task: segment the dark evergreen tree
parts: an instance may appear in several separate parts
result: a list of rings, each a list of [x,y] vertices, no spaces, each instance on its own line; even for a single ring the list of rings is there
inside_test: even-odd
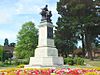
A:
[[[91,59],[93,59],[92,54],[91,43],[92,43],[94,38],[99,34],[100,30],[97,30],[95,33],[95,29],[99,28],[100,26],[100,17],[96,15],[96,11],[97,12],[95,8],[95,2],[94,2],[91,0],[59,0],[61,1],[57,2],[57,10],[59,15],[60,13],[60,17],[58,19],[57,25],[58,25],[56,33],[56,38],[59,39],[55,42],[58,44],[56,44],[59,48],[59,45],[63,45],[62,46],[66,45],[65,40],[63,40],[63,38],[74,43],[75,44],[77,40],[77,35],[76,37],[77,33],[80,37],[81,36],[82,43],[83,47],[83,57],[85,54],[85,47],[88,52],[90,60]],[[58,49],[62,48],[61,50],[65,49],[63,48],[68,49],[68,47],[67,47],[61,47]],[[99,27],[94,26],[96,25]],[[74,40],[74,41],[72,40],[73,38]],[[73,48],[72,46],[71,48]],[[65,43],[62,43],[63,42]]]
[[[58,18],[57,25],[59,25],[55,28],[57,29],[55,32],[55,42],[59,52],[60,53],[63,55],[67,55],[71,52],[72,53],[75,48],[76,50],[77,38],[76,33],[77,29],[76,31],[77,19],[75,17],[71,17],[71,16],[68,11],[67,7],[68,6],[63,3],[66,3],[67,5],[67,1],[65,0],[60,0],[57,4],[57,10],[59,15],[60,13],[61,17]]]

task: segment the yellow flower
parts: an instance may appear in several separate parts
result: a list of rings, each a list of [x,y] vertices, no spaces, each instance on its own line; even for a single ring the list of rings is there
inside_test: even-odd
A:
[[[56,75],[56,73],[52,73],[49,75]]]
[[[99,75],[95,72],[88,72],[86,73],[84,74],[86,75]]]
[[[8,73],[6,74],[8,75],[15,75],[17,74],[13,71]]]

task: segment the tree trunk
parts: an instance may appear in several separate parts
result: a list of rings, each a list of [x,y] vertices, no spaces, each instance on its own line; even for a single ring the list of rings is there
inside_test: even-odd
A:
[[[84,36],[84,34],[81,34],[82,38],[82,56],[85,57],[85,44],[84,39],[85,41]]]
[[[86,43],[86,47],[88,54],[88,58],[91,60],[93,60],[92,52],[91,41],[91,36],[86,30],[85,39]]]

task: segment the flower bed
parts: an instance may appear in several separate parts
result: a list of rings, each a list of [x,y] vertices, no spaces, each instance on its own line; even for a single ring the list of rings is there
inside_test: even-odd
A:
[[[61,68],[53,69],[45,68],[35,69],[29,68],[25,69],[15,68],[10,68],[12,69],[0,70],[0,75],[100,75],[100,68],[72,68],[74,69],[69,68],[65,69],[66,68],[60,69]]]

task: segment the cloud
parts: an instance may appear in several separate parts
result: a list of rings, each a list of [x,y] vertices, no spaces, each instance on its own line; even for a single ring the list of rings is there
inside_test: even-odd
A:
[[[3,22],[3,24],[11,21],[11,17],[8,13],[2,12],[0,12],[0,24],[2,24]]]
[[[34,7],[32,6],[33,7],[27,6],[22,5],[24,4],[19,4],[16,9],[16,13],[17,15],[20,14],[36,14],[40,12],[40,7],[38,5],[34,5]]]
[[[16,4],[16,10],[17,14],[37,14],[38,12],[38,15],[41,10],[41,7],[45,7],[42,5],[44,5],[48,4],[48,0],[19,0]]]
[[[0,9],[0,24],[7,24],[12,22],[13,18],[13,17],[16,13],[15,8],[15,6],[11,7],[13,6],[5,7],[7,6],[1,6]]]
[[[20,0],[17,2],[24,4],[34,4],[32,3],[37,4],[39,5],[40,3],[40,5],[44,3],[47,3],[49,1],[47,0]]]
[[[59,15],[56,13],[58,13],[56,9],[57,8],[56,4],[51,4],[50,3],[49,8],[52,12],[54,15]]]

